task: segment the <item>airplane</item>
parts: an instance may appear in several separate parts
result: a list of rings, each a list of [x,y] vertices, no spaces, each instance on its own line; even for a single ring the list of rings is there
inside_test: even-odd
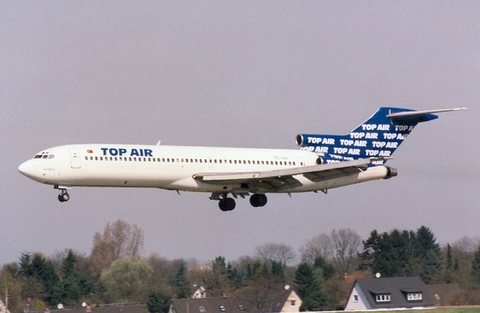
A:
[[[60,191],[58,201],[65,202],[71,198],[68,192],[73,186],[102,187],[134,187],[157,188],[176,191],[205,192],[211,193],[210,199],[218,201],[219,208],[223,211],[232,211],[236,205],[235,198],[248,196],[252,207],[264,207],[267,202],[267,193],[291,193],[327,191],[334,188],[380,179],[387,179],[397,176],[397,170],[385,164],[418,123],[430,121],[439,117],[433,114],[467,109],[457,108],[421,111],[391,107],[381,107],[368,119],[346,135],[332,135],[300,134],[296,136],[296,142],[300,149],[267,149],[187,146],[148,145],[110,144],[83,144],[58,146],[41,151],[18,167],[19,172],[32,180],[53,186]]]

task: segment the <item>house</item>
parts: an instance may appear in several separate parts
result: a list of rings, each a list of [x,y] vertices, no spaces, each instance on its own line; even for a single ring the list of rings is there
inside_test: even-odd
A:
[[[382,309],[394,309],[413,308],[430,307],[435,305],[434,301],[430,297],[426,290],[426,286],[420,277],[391,277],[389,278],[380,278],[360,279],[356,280],[352,288],[345,310],[359,310]]]
[[[192,296],[192,298],[206,298],[207,296],[207,294],[205,288],[202,286],[196,290]]]
[[[222,297],[193,298],[189,299],[173,299],[170,308],[169,313],[235,313],[260,312],[253,304],[252,300],[245,296],[226,296]],[[269,305],[262,311],[267,312],[276,312],[280,313],[289,312],[298,312],[302,302],[294,290],[286,290],[282,294],[278,295],[277,299],[270,301]]]
[[[300,307],[302,303],[301,299],[300,298],[294,290],[290,290],[290,291],[287,289],[284,294],[285,298],[284,298],[278,302],[282,305],[281,306],[277,306],[281,309],[271,312],[282,312],[280,313],[289,312],[299,312]]]

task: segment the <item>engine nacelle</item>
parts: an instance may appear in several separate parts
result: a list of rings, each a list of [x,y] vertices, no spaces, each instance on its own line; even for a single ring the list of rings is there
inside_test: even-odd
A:
[[[387,174],[385,178],[383,179],[389,179],[398,175],[398,173],[397,169],[387,166],[385,166],[387,170]]]
[[[296,144],[299,146],[303,146],[304,139],[302,134],[298,134],[296,137]]]

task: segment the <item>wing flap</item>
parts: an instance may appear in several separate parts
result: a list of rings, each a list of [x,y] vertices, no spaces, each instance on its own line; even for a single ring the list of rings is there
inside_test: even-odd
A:
[[[379,159],[368,158],[349,161],[311,166],[268,171],[239,172],[204,172],[193,175],[194,179],[207,182],[220,184],[240,182],[250,184],[260,183],[265,184],[270,184],[271,188],[286,186],[297,186],[301,185],[300,181],[293,177],[297,175],[302,175],[312,181],[317,181],[340,176],[350,175],[364,170],[372,162]]]

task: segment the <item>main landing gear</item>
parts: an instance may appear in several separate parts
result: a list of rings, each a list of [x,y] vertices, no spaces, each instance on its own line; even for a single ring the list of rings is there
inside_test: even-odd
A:
[[[224,196],[219,202],[219,208],[223,211],[231,211],[235,208],[236,204],[234,199],[233,198],[229,198],[226,196]]]
[[[250,204],[254,207],[261,207],[265,206],[267,202],[267,198],[266,195],[262,194],[253,194],[250,198]]]
[[[58,196],[58,200],[61,202],[65,202],[69,200],[70,199],[70,195],[69,195],[67,190],[72,188],[70,188],[65,186],[56,186],[53,188],[61,190],[61,192]]]
[[[235,208],[236,204],[235,200],[233,198],[229,198],[227,194],[225,194],[220,198],[219,203],[219,207],[222,211],[226,212],[227,211],[231,211]],[[267,197],[263,194],[253,194],[250,198],[250,204],[254,207],[262,207],[266,205],[267,201]]]

